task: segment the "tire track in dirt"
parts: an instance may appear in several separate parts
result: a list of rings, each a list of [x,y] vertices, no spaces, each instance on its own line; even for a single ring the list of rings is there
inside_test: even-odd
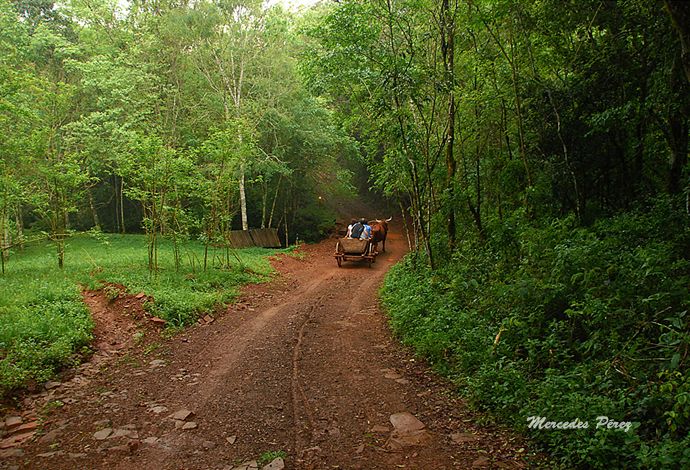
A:
[[[202,421],[209,422],[216,420],[216,429],[222,428],[224,416],[233,416],[239,421],[251,425],[262,412],[271,414],[283,410],[280,404],[270,402],[272,397],[286,395],[279,393],[274,394],[262,389],[270,379],[253,377],[263,372],[272,375],[274,370],[272,366],[287,370],[285,359],[292,357],[294,367],[299,363],[295,359],[299,354],[299,331],[304,331],[313,311],[323,300],[324,294],[319,296],[325,282],[333,280],[332,274],[324,273],[319,276],[311,278],[287,296],[283,302],[265,309],[256,308],[256,316],[234,331],[219,335],[197,356],[210,355],[222,350],[222,355],[215,358],[213,367],[202,380],[197,396],[191,398],[194,404],[190,407]],[[287,428],[290,446],[282,444],[275,448],[292,450],[301,443],[298,438],[305,428],[300,417],[300,409],[306,414],[309,428],[309,409],[300,403],[306,404],[306,398],[299,393],[301,386],[296,379],[292,386],[292,402],[293,426]],[[301,325],[291,340],[283,345],[284,350],[273,359],[257,358],[251,356],[261,338],[272,334],[288,337],[290,329],[296,325]],[[194,443],[182,443],[173,441],[174,450],[165,449],[161,452],[150,452],[149,459],[154,460],[163,468],[170,459],[184,459],[188,450]],[[238,388],[249,394],[232,404],[222,402],[232,388]],[[256,456],[257,451],[249,450],[237,455]],[[253,380],[242,382],[248,376],[252,376]],[[287,354],[286,345],[290,347],[292,354]],[[265,417],[257,420],[265,422]],[[281,439],[285,444],[288,439]],[[252,442],[242,442],[246,445]]]
[[[323,300],[324,296],[319,296],[315,304],[310,305],[299,329],[292,357],[292,400],[294,431],[294,447],[296,456],[302,455],[305,447],[302,436],[305,431],[303,421],[300,417],[300,407],[303,411],[308,421],[308,432],[314,429],[314,422],[305,392],[299,376],[299,363],[301,348],[303,342],[305,329],[311,320],[316,305]]]
[[[289,309],[294,302],[294,298],[260,312],[242,328],[223,335],[208,346],[207,351],[222,351],[222,356],[214,362],[214,366],[209,373],[208,380],[214,383],[219,381],[220,377],[227,375],[242,355],[250,346],[273,319],[278,315]],[[304,287],[297,289],[294,294],[295,298],[307,297],[324,282],[324,278],[316,278]],[[204,387],[199,402],[205,402],[217,391],[214,387]],[[227,349],[222,345],[232,345]]]
[[[300,431],[297,410],[295,414],[296,418],[295,425],[297,468],[303,468],[307,469],[314,468],[315,462],[319,460],[315,454],[321,451],[318,445],[318,431],[315,421],[324,419],[320,415],[315,418],[304,388],[299,365],[300,358],[299,349],[305,345],[305,338],[308,328],[317,329],[320,325],[313,321],[313,313],[317,304],[322,303],[323,299],[328,296],[330,303],[336,306],[338,310],[345,312],[345,316],[360,311],[367,303],[371,304],[376,298],[371,296],[380,282],[384,272],[378,272],[367,268],[362,276],[340,278],[332,281],[331,288],[335,291],[333,295],[325,294],[319,297],[311,307],[309,314],[300,328],[296,349],[296,353],[293,360],[293,381],[299,385],[299,393],[301,400],[301,405],[308,420],[311,432],[308,441],[304,444]],[[306,376],[304,380],[311,380]]]

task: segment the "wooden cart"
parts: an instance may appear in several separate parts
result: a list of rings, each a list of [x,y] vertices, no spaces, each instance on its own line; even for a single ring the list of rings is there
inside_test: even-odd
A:
[[[376,253],[374,253],[372,244],[370,240],[364,240],[344,238],[340,238],[337,242],[334,256],[339,267],[341,267],[343,261],[348,261],[365,260],[370,268],[375,259]]]

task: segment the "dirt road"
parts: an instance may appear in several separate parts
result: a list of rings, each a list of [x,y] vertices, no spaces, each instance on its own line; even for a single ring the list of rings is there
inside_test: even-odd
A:
[[[386,252],[380,255],[373,267],[349,262],[338,268],[332,256],[334,241],[305,247],[303,260],[285,256],[273,262],[280,274],[273,282],[247,288],[242,301],[210,323],[194,327],[168,340],[149,332],[139,343],[129,340],[137,325],[116,324],[110,331],[121,337],[107,338],[105,351],[70,380],[65,379],[26,404],[43,420],[41,432],[0,464],[4,467],[66,469],[218,469],[247,468],[240,464],[259,459],[259,468],[274,456],[283,455],[286,469],[380,469],[523,468],[524,444],[516,437],[494,428],[481,427],[446,385],[393,339],[375,298],[385,273],[405,252],[405,243],[399,233],[391,232]],[[88,303],[102,315],[113,315],[105,301],[95,296]],[[119,299],[114,306],[130,305],[138,299]],[[25,421],[32,419],[32,411],[24,411]]]

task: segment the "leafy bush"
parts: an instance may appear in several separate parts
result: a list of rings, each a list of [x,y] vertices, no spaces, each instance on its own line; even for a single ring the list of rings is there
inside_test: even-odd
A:
[[[91,317],[74,284],[71,289],[57,290],[48,288],[39,292],[32,302],[19,308],[0,310],[0,351],[2,355],[0,362],[0,390],[9,391],[24,385],[31,380],[41,382],[49,379],[61,368],[73,361],[73,353],[90,342],[93,325]]]
[[[545,416],[551,421],[589,420],[590,428],[577,430],[528,430],[568,468],[678,468],[690,465],[690,383],[688,376],[690,337],[688,310],[690,306],[690,230],[685,213],[674,211],[668,201],[660,201],[651,207],[604,219],[588,228],[576,227],[570,218],[558,220],[545,227],[514,226],[511,230],[496,231],[501,239],[479,244],[466,243],[451,261],[433,272],[410,256],[390,271],[381,293],[395,331],[440,370],[453,377],[473,404],[526,431],[528,416]],[[634,423],[628,432],[596,427],[597,416]],[[515,241],[502,250],[504,240]]]

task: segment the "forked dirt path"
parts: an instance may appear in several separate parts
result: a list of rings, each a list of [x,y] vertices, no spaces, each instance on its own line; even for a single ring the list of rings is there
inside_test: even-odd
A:
[[[499,429],[477,425],[477,418],[451,392],[449,387],[393,339],[377,303],[377,291],[388,268],[405,253],[406,244],[399,232],[391,231],[386,250],[371,267],[348,261],[339,269],[332,256],[334,240],[304,247],[304,260],[283,256],[273,262],[280,273],[272,282],[247,288],[242,301],[212,322],[195,327],[171,339],[153,338],[110,361],[102,362],[81,388],[64,383],[51,390],[51,397],[63,404],[46,411],[41,436],[23,446],[23,455],[1,461],[0,468],[91,469],[237,469],[244,462],[282,453],[288,469],[380,469],[525,468],[526,451],[520,439]],[[411,430],[394,431],[390,417],[406,411],[421,421],[425,428],[413,421]]]

